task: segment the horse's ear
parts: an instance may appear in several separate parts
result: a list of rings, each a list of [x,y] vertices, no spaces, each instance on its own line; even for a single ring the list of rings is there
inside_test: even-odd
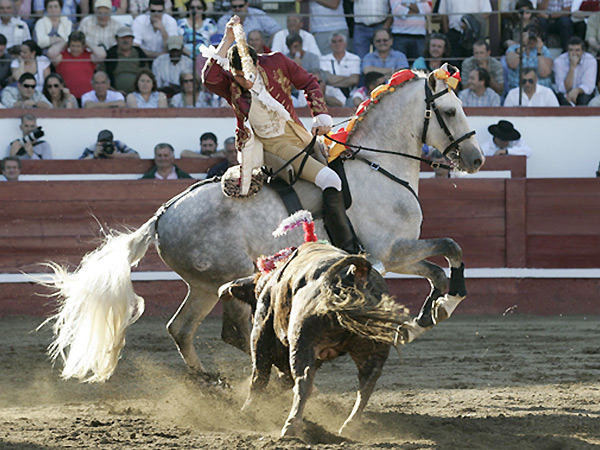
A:
[[[454,73],[459,72],[459,69],[456,67],[448,63],[444,63],[441,68],[445,70],[451,75],[456,74]]]
[[[436,87],[438,80],[433,72],[432,72],[428,75],[427,79],[428,85],[429,83],[429,88],[434,92],[436,91]]]

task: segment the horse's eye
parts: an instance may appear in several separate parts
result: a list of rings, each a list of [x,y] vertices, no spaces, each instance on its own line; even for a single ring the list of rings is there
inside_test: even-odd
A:
[[[444,112],[446,116],[450,117],[454,117],[456,114],[456,109],[452,108],[450,109],[449,109]]]

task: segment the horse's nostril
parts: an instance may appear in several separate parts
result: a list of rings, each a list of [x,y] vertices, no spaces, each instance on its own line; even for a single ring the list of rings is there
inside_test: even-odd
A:
[[[473,161],[473,164],[476,169],[477,168],[481,167],[482,163],[482,160],[478,158]]]

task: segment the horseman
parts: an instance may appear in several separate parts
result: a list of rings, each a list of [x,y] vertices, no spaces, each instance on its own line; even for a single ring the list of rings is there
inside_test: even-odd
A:
[[[303,151],[311,141],[312,136],[303,126],[292,105],[291,86],[304,91],[313,118],[312,135],[324,135],[332,129],[332,119],[327,110],[322,92],[315,77],[281,53],[258,54],[245,43],[239,17],[233,16],[226,25],[225,33],[218,47],[203,48],[203,55],[207,58],[202,75],[204,83],[209,90],[224,98],[233,108],[237,120],[236,147],[241,154],[241,194],[247,195],[253,170],[262,165],[263,150],[288,161]],[[342,192],[342,181],[336,172],[310,155],[302,166],[301,158],[296,158],[291,164],[300,178],[315,184],[323,191],[323,210],[324,222],[334,245],[350,253],[358,253],[359,246],[346,215]]]

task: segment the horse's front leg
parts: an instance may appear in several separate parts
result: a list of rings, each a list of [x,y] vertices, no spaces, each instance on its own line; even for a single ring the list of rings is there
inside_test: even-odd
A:
[[[423,305],[417,318],[407,323],[403,330],[405,334],[399,339],[406,344],[437,323],[448,318],[460,302],[465,298],[467,293],[464,277],[464,264],[462,260],[462,250],[451,238],[412,241],[397,241],[393,247],[394,252],[391,260],[390,269],[399,273],[419,275],[428,279],[431,285],[431,293]],[[437,255],[443,256],[448,260],[451,271],[451,276],[449,280],[442,268],[425,259]],[[394,267],[394,263],[399,265]]]

